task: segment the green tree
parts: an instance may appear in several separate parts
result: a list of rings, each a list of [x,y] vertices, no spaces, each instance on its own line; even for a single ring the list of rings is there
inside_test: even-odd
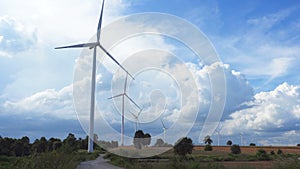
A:
[[[207,151],[212,151],[213,149],[211,145],[210,144],[206,144],[208,145],[205,145],[204,150]]]
[[[183,157],[184,157],[188,154],[191,154],[194,146],[191,138],[184,137],[184,138],[178,140],[174,147],[174,153]]]
[[[53,146],[53,150],[57,150],[61,148],[62,147],[62,143],[59,139],[59,141],[54,141],[52,145]]]
[[[118,141],[111,141],[111,148],[117,148],[118,146]]]
[[[226,144],[226,145],[231,146],[232,145],[232,141],[230,140],[228,140]]]
[[[0,155],[13,156],[15,155],[13,151],[12,152],[13,148],[13,145],[15,141],[15,140],[11,138],[5,137],[6,138],[1,138],[0,141]]]
[[[142,147],[144,136],[144,132],[141,130],[139,130],[135,132],[133,143],[135,147],[135,148],[139,149],[143,148]]]
[[[79,138],[77,142],[79,149],[84,149],[84,150],[88,148],[88,137],[87,135],[85,139]]]
[[[259,149],[256,154],[257,158],[260,160],[270,160],[270,158],[266,151],[263,149]]]
[[[273,150],[269,153],[272,155],[275,155],[275,152]]]
[[[19,140],[18,140],[14,142],[13,147],[13,151],[15,155],[15,156],[19,157],[22,156],[24,148],[22,142]]]
[[[30,153],[30,143],[29,138],[25,136],[20,139],[14,139],[14,142],[12,148],[15,156],[19,157],[24,156],[28,156]]]
[[[231,146],[231,153],[234,154],[240,154],[241,152],[240,146],[235,144]]]
[[[212,145],[210,144],[214,142],[213,141],[208,134],[204,139],[204,143],[207,144]]]
[[[147,132],[144,136],[143,143],[143,145],[147,146],[151,144],[151,135],[148,133]]]
[[[63,151],[65,151],[67,153],[73,152],[77,150],[78,150],[78,148],[76,142],[76,138],[74,134],[70,133],[69,133],[67,137],[63,140],[63,144],[62,145]]]
[[[39,153],[46,152],[47,147],[47,143],[48,144],[46,139],[45,137],[41,137],[40,140],[36,139],[33,143],[31,147],[31,151],[34,153]]]
[[[53,138],[53,137],[49,139],[48,143],[48,147],[47,148],[48,152],[55,151],[53,150],[58,150],[62,145],[62,143],[60,139],[56,138]]]
[[[47,151],[48,143],[47,139],[45,137],[41,137],[40,140],[39,144],[40,144],[41,153],[42,152],[46,152]]]
[[[20,141],[22,142],[23,148],[22,156],[26,156],[30,155],[30,140],[27,136],[23,136],[25,137],[22,137]]]

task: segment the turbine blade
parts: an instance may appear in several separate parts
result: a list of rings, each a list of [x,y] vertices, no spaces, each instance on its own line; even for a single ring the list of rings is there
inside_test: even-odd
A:
[[[96,43],[86,43],[73,45],[58,47],[54,48],[56,49],[60,49],[69,48],[77,48],[90,47],[94,47],[99,43],[94,42]]]
[[[164,129],[166,129],[166,128],[162,120],[163,119],[160,119]]]
[[[167,111],[166,110],[167,105],[166,103],[164,107],[163,114]]]
[[[107,98],[110,99],[122,96],[125,94],[123,93],[121,94],[120,94]]]
[[[140,117],[138,116],[142,113],[143,109],[144,108],[141,108],[137,116]]]
[[[126,73],[125,81],[124,86],[124,93],[126,93],[127,84],[127,80],[128,74]]]
[[[100,14],[100,16],[97,29],[97,42],[101,41],[100,40],[101,28],[103,15],[104,7],[104,0],[102,2],[102,6]]]
[[[133,103],[140,109],[140,108],[136,102],[134,102],[125,92],[125,96]]]
[[[219,130],[222,130],[223,125],[224,124],[220,122],[219,125],[218,129],[219,127]]]
[[[128,112],[133,116],[135,117],[133,118],[137,118],[137,116],[133,113],[130,111]]]
[[[100,43],[99,46],[110,58],[124,70],[133,80],[134,78],[120,63],[106,50]]]

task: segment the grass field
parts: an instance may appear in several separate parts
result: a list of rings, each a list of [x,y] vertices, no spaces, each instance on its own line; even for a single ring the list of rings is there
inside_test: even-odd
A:
[[[0,156],[0,169],[74,169],[77,167],[79,163],[83,161],[92,160],[96,159],[96,157],[98,157],[99,152],[89,153],[86,152],[86,150],[79,150],[81,151],[70,153],[52,152],[33,155],[23,157],[5,156]]]
[[[191,169],[206,168],[219,169],[260,169],[300,169],[300,147],[264,146],[263,147],[257,146],[241,146],[241,154],[231,154],[230,146],[213,146],[213,151],[204,151],[204,146],[195,146],[192,154],[187,156],[184,160],[179,157],[174,155],[173,150],[170,150],[162,154],[151,157],[144,159],[129,158],[125,158],[110,154],[107,157],[111,159],[111,163],[115,165],[123,167],[127,169],[137,169],[141,168],[146,169]],[[261,160],[256,154],[259,149],[264,149],[267,153],[268,160]],[[117,151],[126,151],[127,150],[133,152],[132,148],[127,147],[127,148],[120,150],[114,150]],[[149,151],[153,151],[151,147],[150,147],[140,151],[146,152]],[[282,154],[277,154],[278,149],[282,151]],[[270,154],[272,150],[275,154]]]

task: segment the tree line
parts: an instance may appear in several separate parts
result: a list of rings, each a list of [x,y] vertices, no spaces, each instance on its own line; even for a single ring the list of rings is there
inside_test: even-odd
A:
[[[74,152],[80,149],[84,149],[86,150],[88,146],[88,139],[87,135],[84,139],[80,138],[77,139],[74,134],[71,133],[70,132],[66,138],[62,140],[58,138],[53,138],[52,136],[49,140],[44,137],[39,138],[41,139],[35,139],[34,143],[30,143],[30,139],[26,136],[23,137],[19,139],[11,138],[6,137],[4,138],[0,136],[0,155],[11,156],[16,156],[18,157],[27,156],[39,153],[44,153],[56,151],[60,151],[65,153],[69,153]],[[97,145],[100,145],[106,148],[109,148],[118,147],[118,142],[116,141],[109,142],[107,141],[98,141],[98,138],[96,134],[94,137],[95,142],[98,143],[98,144],[94,144],[94,148],[101,148]]]

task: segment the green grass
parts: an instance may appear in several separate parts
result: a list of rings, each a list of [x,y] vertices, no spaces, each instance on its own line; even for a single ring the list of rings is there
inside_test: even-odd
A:
[[[25,157],[14,157],[0,156],[0,169],[42,169],[40,168],[47,169],[54,169],[52,168],[59,169],[70,169],[74,168],[75,169],[81,161],[93,160],[93,159],[97,158],[99,153],[96,151],[93,153],[87,153],[86,151],[82,151],[71,153],[65,153],[59,152],[53,151],[55,152],[48,153],[44,153],[33,155],[32,155]]]
[[[187,157],[186,159],[183,159],[177,156],[171,155],[169,151],[164,154],[150,158],[145,158],[141,161],[140,159],[135,159],[122,157],[109,153],[104,156],[104,158],[107,158],[111,160],[110,163],[114,165],[122,167],[128,169],[167,169],[165,168],[172,169],[196,169],[200,168],[215,169],[221,169],[225,168],[222,165],[214,163],[209,162],[205,163],[199,163],[199,161],[194,159],[193,155]],[[161,159],[166,159],[167,156],[168,161],[159,161]],[[153,159],[158,159],[158,161],[157,162],[153,162]],[[149,160],[148,162],[146,161]]]
[[[289,155],[280,156],[280,157],[275,159],[274,162],[278,169],[300,169],[300,163],[299,156],[295,155],[287,154]]]

